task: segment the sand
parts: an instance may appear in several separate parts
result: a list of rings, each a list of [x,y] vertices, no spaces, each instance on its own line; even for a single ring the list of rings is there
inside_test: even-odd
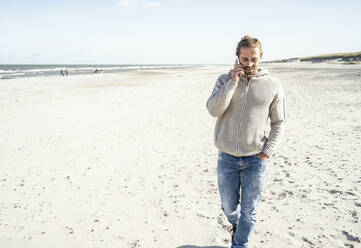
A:
[[[216,119],[207,114],[206,103],[218,75],[229,71],[229,65],[165,70],[154,70],[107,74],[0,80],[0,247],[144,247],[213,248],[230,247],[230,233],[226,230],[229,226],[221,210],[216,178],[217,151],[213,143],[213,130]],[[361,247],[361,177],[359,157],[361,144],[361,66],[322,65],[291,63],[287,64],[266,64],[270,72],[281,80],[286,91],[287,121],[286,133],[278,151],[268,162],[268,179],[258,212],[256,229],[251,241],[251,247]]]

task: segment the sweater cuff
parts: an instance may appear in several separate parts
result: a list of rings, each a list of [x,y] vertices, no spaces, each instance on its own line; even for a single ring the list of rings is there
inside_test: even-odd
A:
[[[265,153],[269,159],[270,159],[273,153],[273,151],[271,147],[267,146],[266,146],[263,151],[264,155]]]

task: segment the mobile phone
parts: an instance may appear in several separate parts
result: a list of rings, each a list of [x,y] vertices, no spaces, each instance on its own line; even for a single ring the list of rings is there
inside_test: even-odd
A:
[[[236,56],[237,61],[239,65],[241,65],[242,69],[243,68],[245,67],[240,63],[239,57],[237,56]]]
[[[244,70],[244,66],[240,63],[239,57],[237,56],[236,56],[237,61],[239,65],[242,65],[241,66]]]

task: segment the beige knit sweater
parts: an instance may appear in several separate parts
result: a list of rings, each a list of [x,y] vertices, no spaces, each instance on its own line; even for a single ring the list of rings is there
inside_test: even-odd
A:
[[[263,152],[270,158],[277,148],[283,135],[285,126],[285,115],[284,92],[283,88],[280,82],[270,74],[267,70],[260,68],[257,74],[253,77],[249,79],[242,76],[237,84],[231,78],[231,72],[219,76],[217,80],[211,95],[206,104],[208,111],[212,116],[217,117],[214,133],[214,140],[216,147],[222,151],[235,156],[251,156]]]

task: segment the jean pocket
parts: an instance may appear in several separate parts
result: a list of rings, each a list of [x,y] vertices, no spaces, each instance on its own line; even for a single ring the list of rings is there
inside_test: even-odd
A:
[[[258,154],[254,155],[254,157],[262,164],[266,164],[267,162],[267,160],[264,160],[259,157]]]

